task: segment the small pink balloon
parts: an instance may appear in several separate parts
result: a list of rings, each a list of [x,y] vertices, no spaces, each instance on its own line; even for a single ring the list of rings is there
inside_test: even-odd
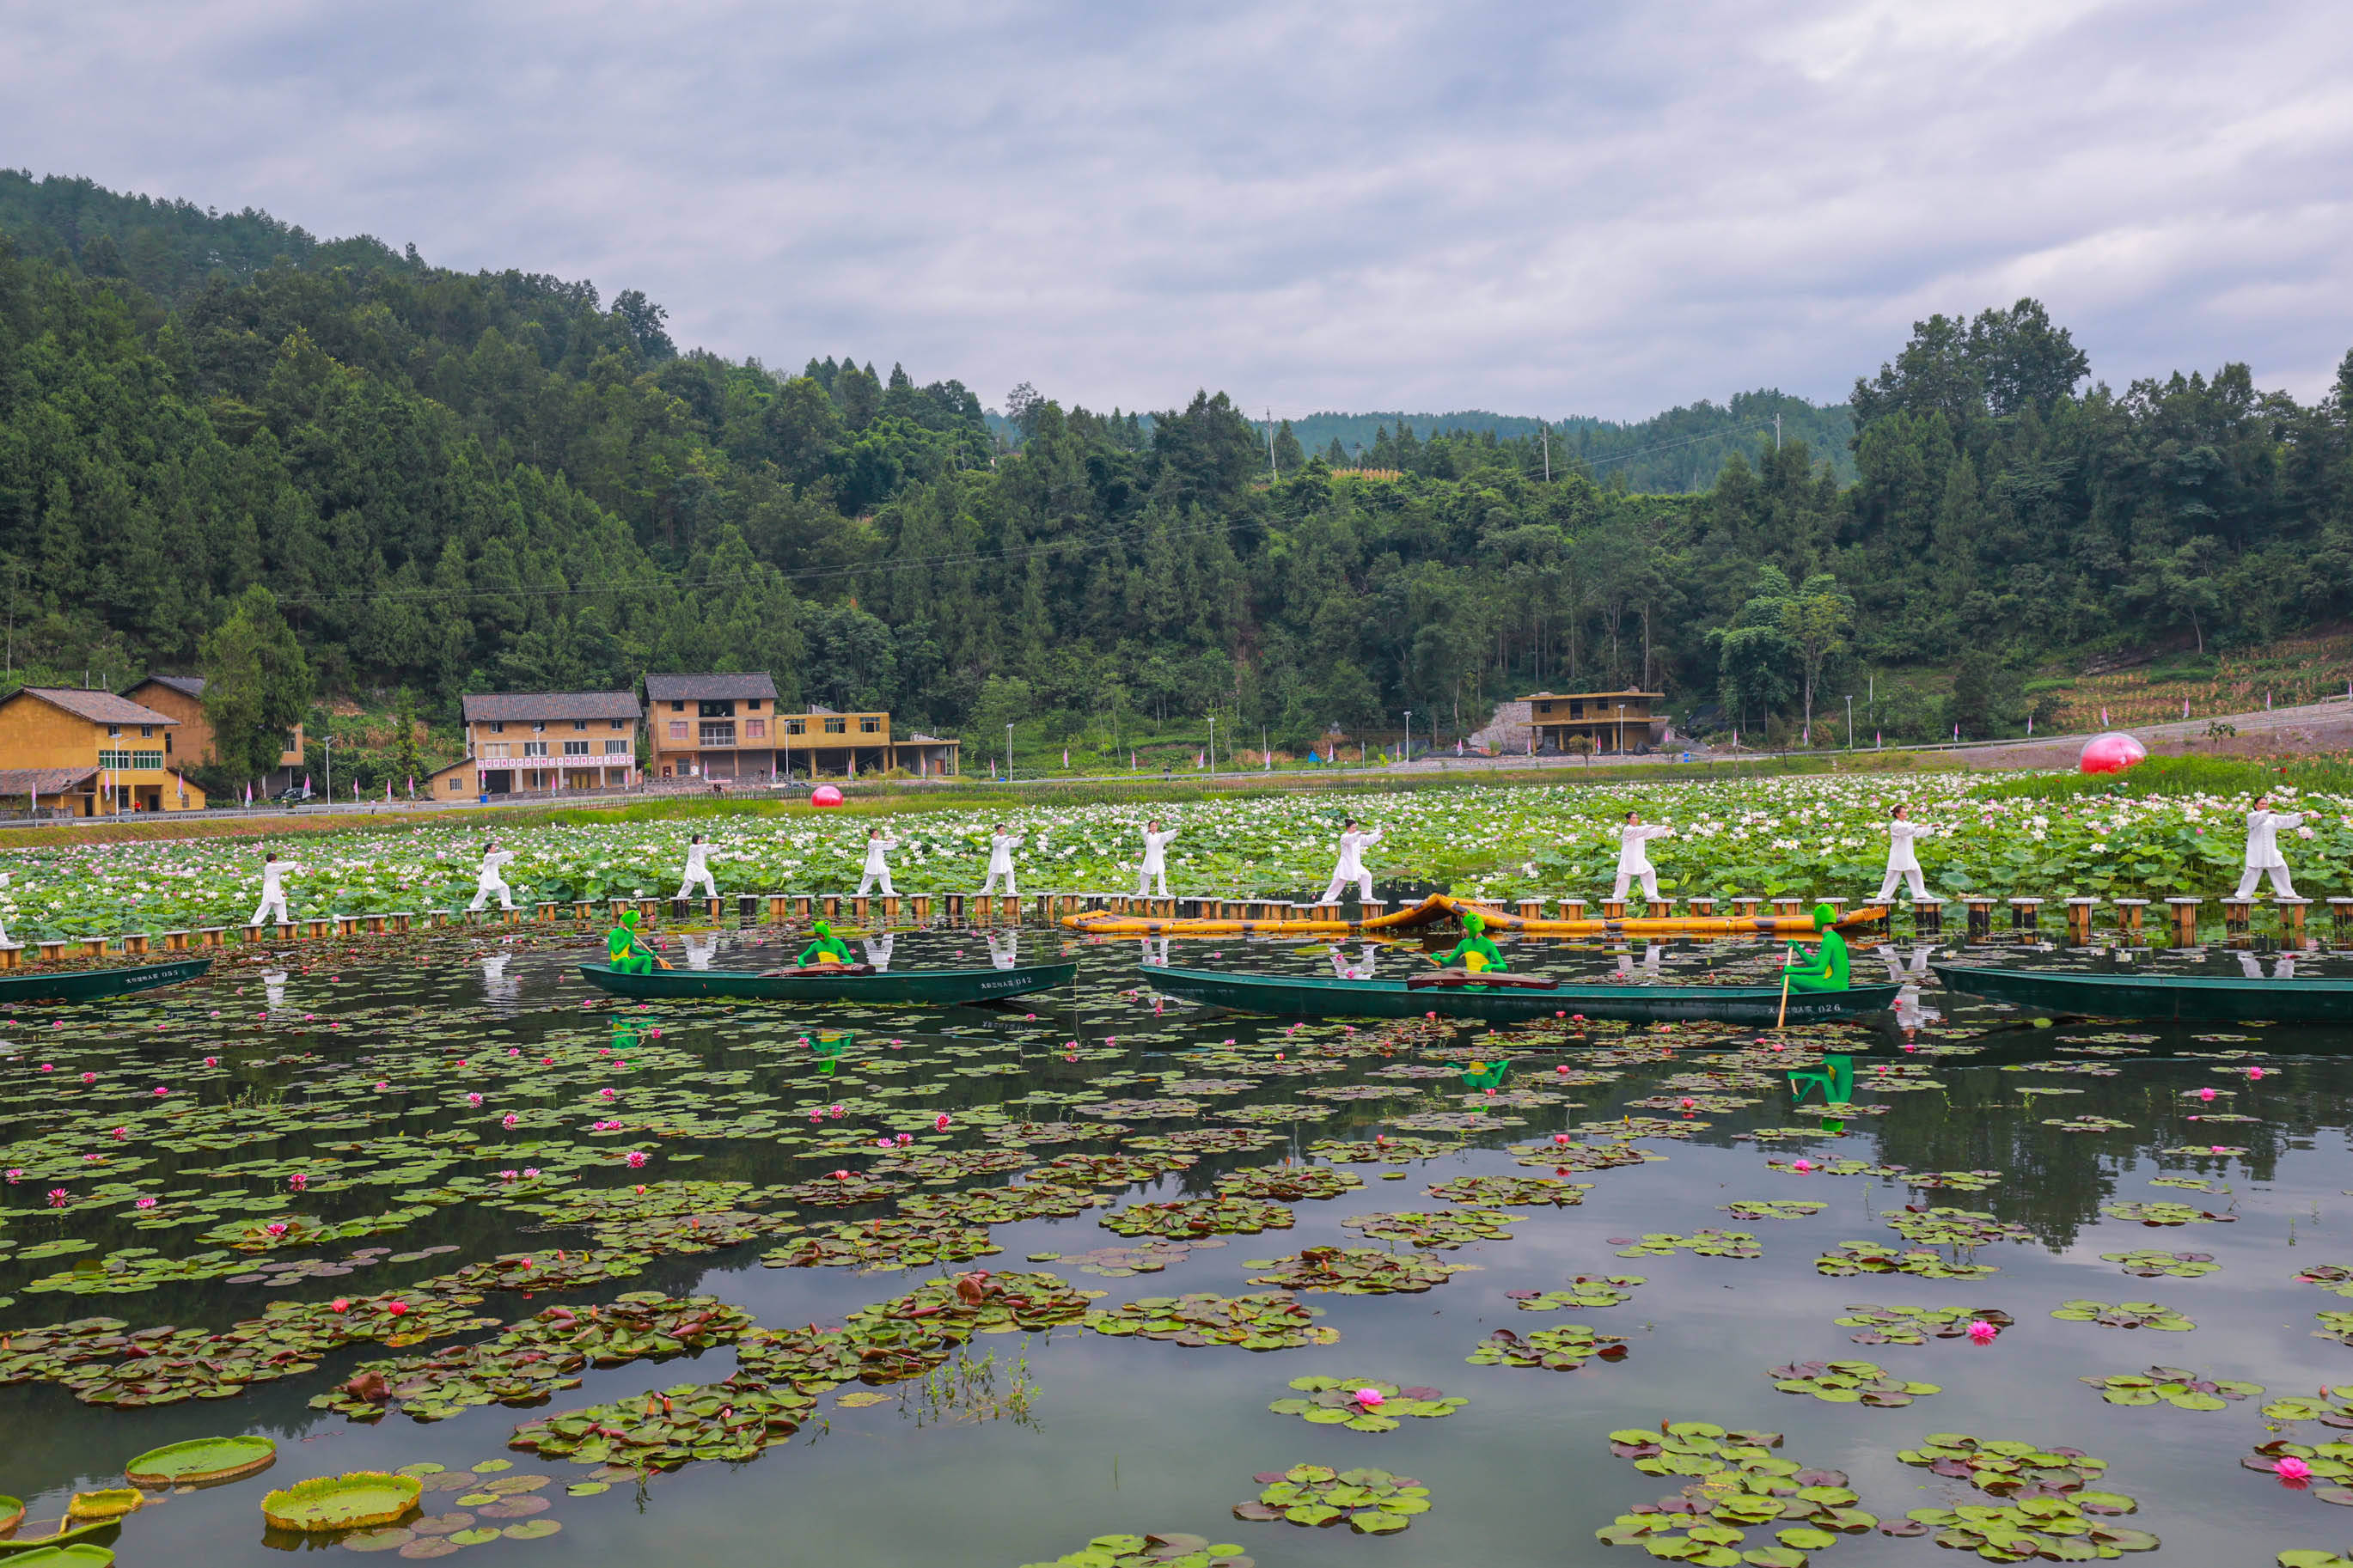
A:
[[[2086,775],[2119,773],[2145,760],[2147,754],[2144,745],[2129,734],[2111,731],[2094,737],[2085,743],[2079,756],[2078,771]]]
[[[811,793],[810,801],[811,806],[822,808],[837,807],[843,804],[844,798],[840,790],[832,784],[821,784]]]

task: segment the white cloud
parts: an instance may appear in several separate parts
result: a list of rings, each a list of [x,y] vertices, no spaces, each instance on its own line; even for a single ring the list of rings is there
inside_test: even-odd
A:
[[[12,163],[227,207],[258,205],[324,236],[366,230],[448,266],[531,268],[646,290],[669,306],[679,339],[783,365],[840,352],[968,382],[992,401],[1018,379],[1089,405],[1159,406],[1221,386],[1252,407],[1461,407],[1627,416],[1763,384],[1831,399],[1894,353],[1916,316],[2042,296],[2112,383],[2245,358],[2262,384],[2316,392],[2353,337],[2353,303],[2335,283],[2353,227],[2340,188],[2353,132],[2353,31],[2312,0],[2221,7],[2074,0],[1800,0],[1772,11],[1715,0],[1669,7],[1392,5],[1343,11],[1285,0],[1147,9],[1016,0],[977,5],[506,4],[358,8],[310,0],[50,5],[0,0],[0,144]]]

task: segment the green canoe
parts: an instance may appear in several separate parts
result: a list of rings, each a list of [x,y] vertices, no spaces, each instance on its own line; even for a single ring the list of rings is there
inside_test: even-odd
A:
[[[212,967],[212,958],[197,957],[149,965],[104,969],[0,973],[0,1005],[29,1001],[90,1001],[171,985],[201,976]]]
[[[1946,989],[2044,1012],[2120,1019],[2210,1023],[2271,1022],[2343,1023],[2353,1018],[2353,979],[2265,979],[1978,968],[1957,963],[1932,963],[1931,967]]]
[[[618,995],[642,1000],[710,998],[810,1002],[847,1001],[882,1005],[953,1005],[977,1003],[1068,985],[1075,978],[1075,961],[1008,968],[893,970],[839,975],[770,975],[754,972],[680,969],[658,970],[646,973],[622,973],[598,964],[580,964],[580,975],[593,985]]]
[[[1432,1015],[1512,1022],[1562,1014],[1625,1021],[1708,1021],[1771,1027],[1781,1014],[1780,986],[1599,984],[1564,980],[1556,990],[1409,987],[1404,980],[1355,980],[1326,976],[1253,974],[1143,965],[1140,971],[1147,984],[1162,994],[1247,1013],[1310,1017],[1405,1017]],[[1855,986],[1842,993],[1789,992],[1786,1017],[1792,1024],[1850,1017],[1892,1009],[1899,986]]]

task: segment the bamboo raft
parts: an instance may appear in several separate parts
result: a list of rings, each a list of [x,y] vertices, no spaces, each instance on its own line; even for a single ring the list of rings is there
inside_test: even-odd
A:
[[[1458,921],[1463,913],[1477,913],[1489,927],[1531,936],[1599,938],[1729,937],[1805,938],[1815,933],[1810,917],[1800,915],[1645,917],[1570,920],[1528,917],[1488,904],[1438,892],[1413,906],[1358,921],[1322,920],[1248,920],[1144,916],[1093,910],[1062,916],[1061,926],[1084,934],[1116,937],[1263,935],[1283,937],[1345,936],[1356,932],[1399,931]],[[1838,930],[1858,929],[1884,922],[1890,911],[1874,904],[1848,913],[1837,921]]]

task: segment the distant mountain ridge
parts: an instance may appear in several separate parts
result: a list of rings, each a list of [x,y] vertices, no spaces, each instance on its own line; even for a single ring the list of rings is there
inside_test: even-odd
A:
[[[1373,447],[1384,428],[1395,435],[1409,427],[1420,441],[1445,431],[1493,436],[1500,439],[1532,438],[1549,427],[1557,461],[1582,462],[1604,483],[1621,472],[1626,489],[1649,492],[1688,492],[1707,489],[1734,450],[1753,455],[1760,442],[1771,441],[1778,414],[1782,441],[1803,440],[1818,458],[1827,458],[1842,483],[1854,479],[1852,412],[1844,404],[1819,405],[1772,388],[1737,394],[1725,405],[1704,399],[1636,422],[1619,422],[1581,416],[1551,420],[1475,409],[1436,414],[1321,412],[1290,422],[1295,437],[1309,454],[1326,455],[1335,439],[1353,460]]]

